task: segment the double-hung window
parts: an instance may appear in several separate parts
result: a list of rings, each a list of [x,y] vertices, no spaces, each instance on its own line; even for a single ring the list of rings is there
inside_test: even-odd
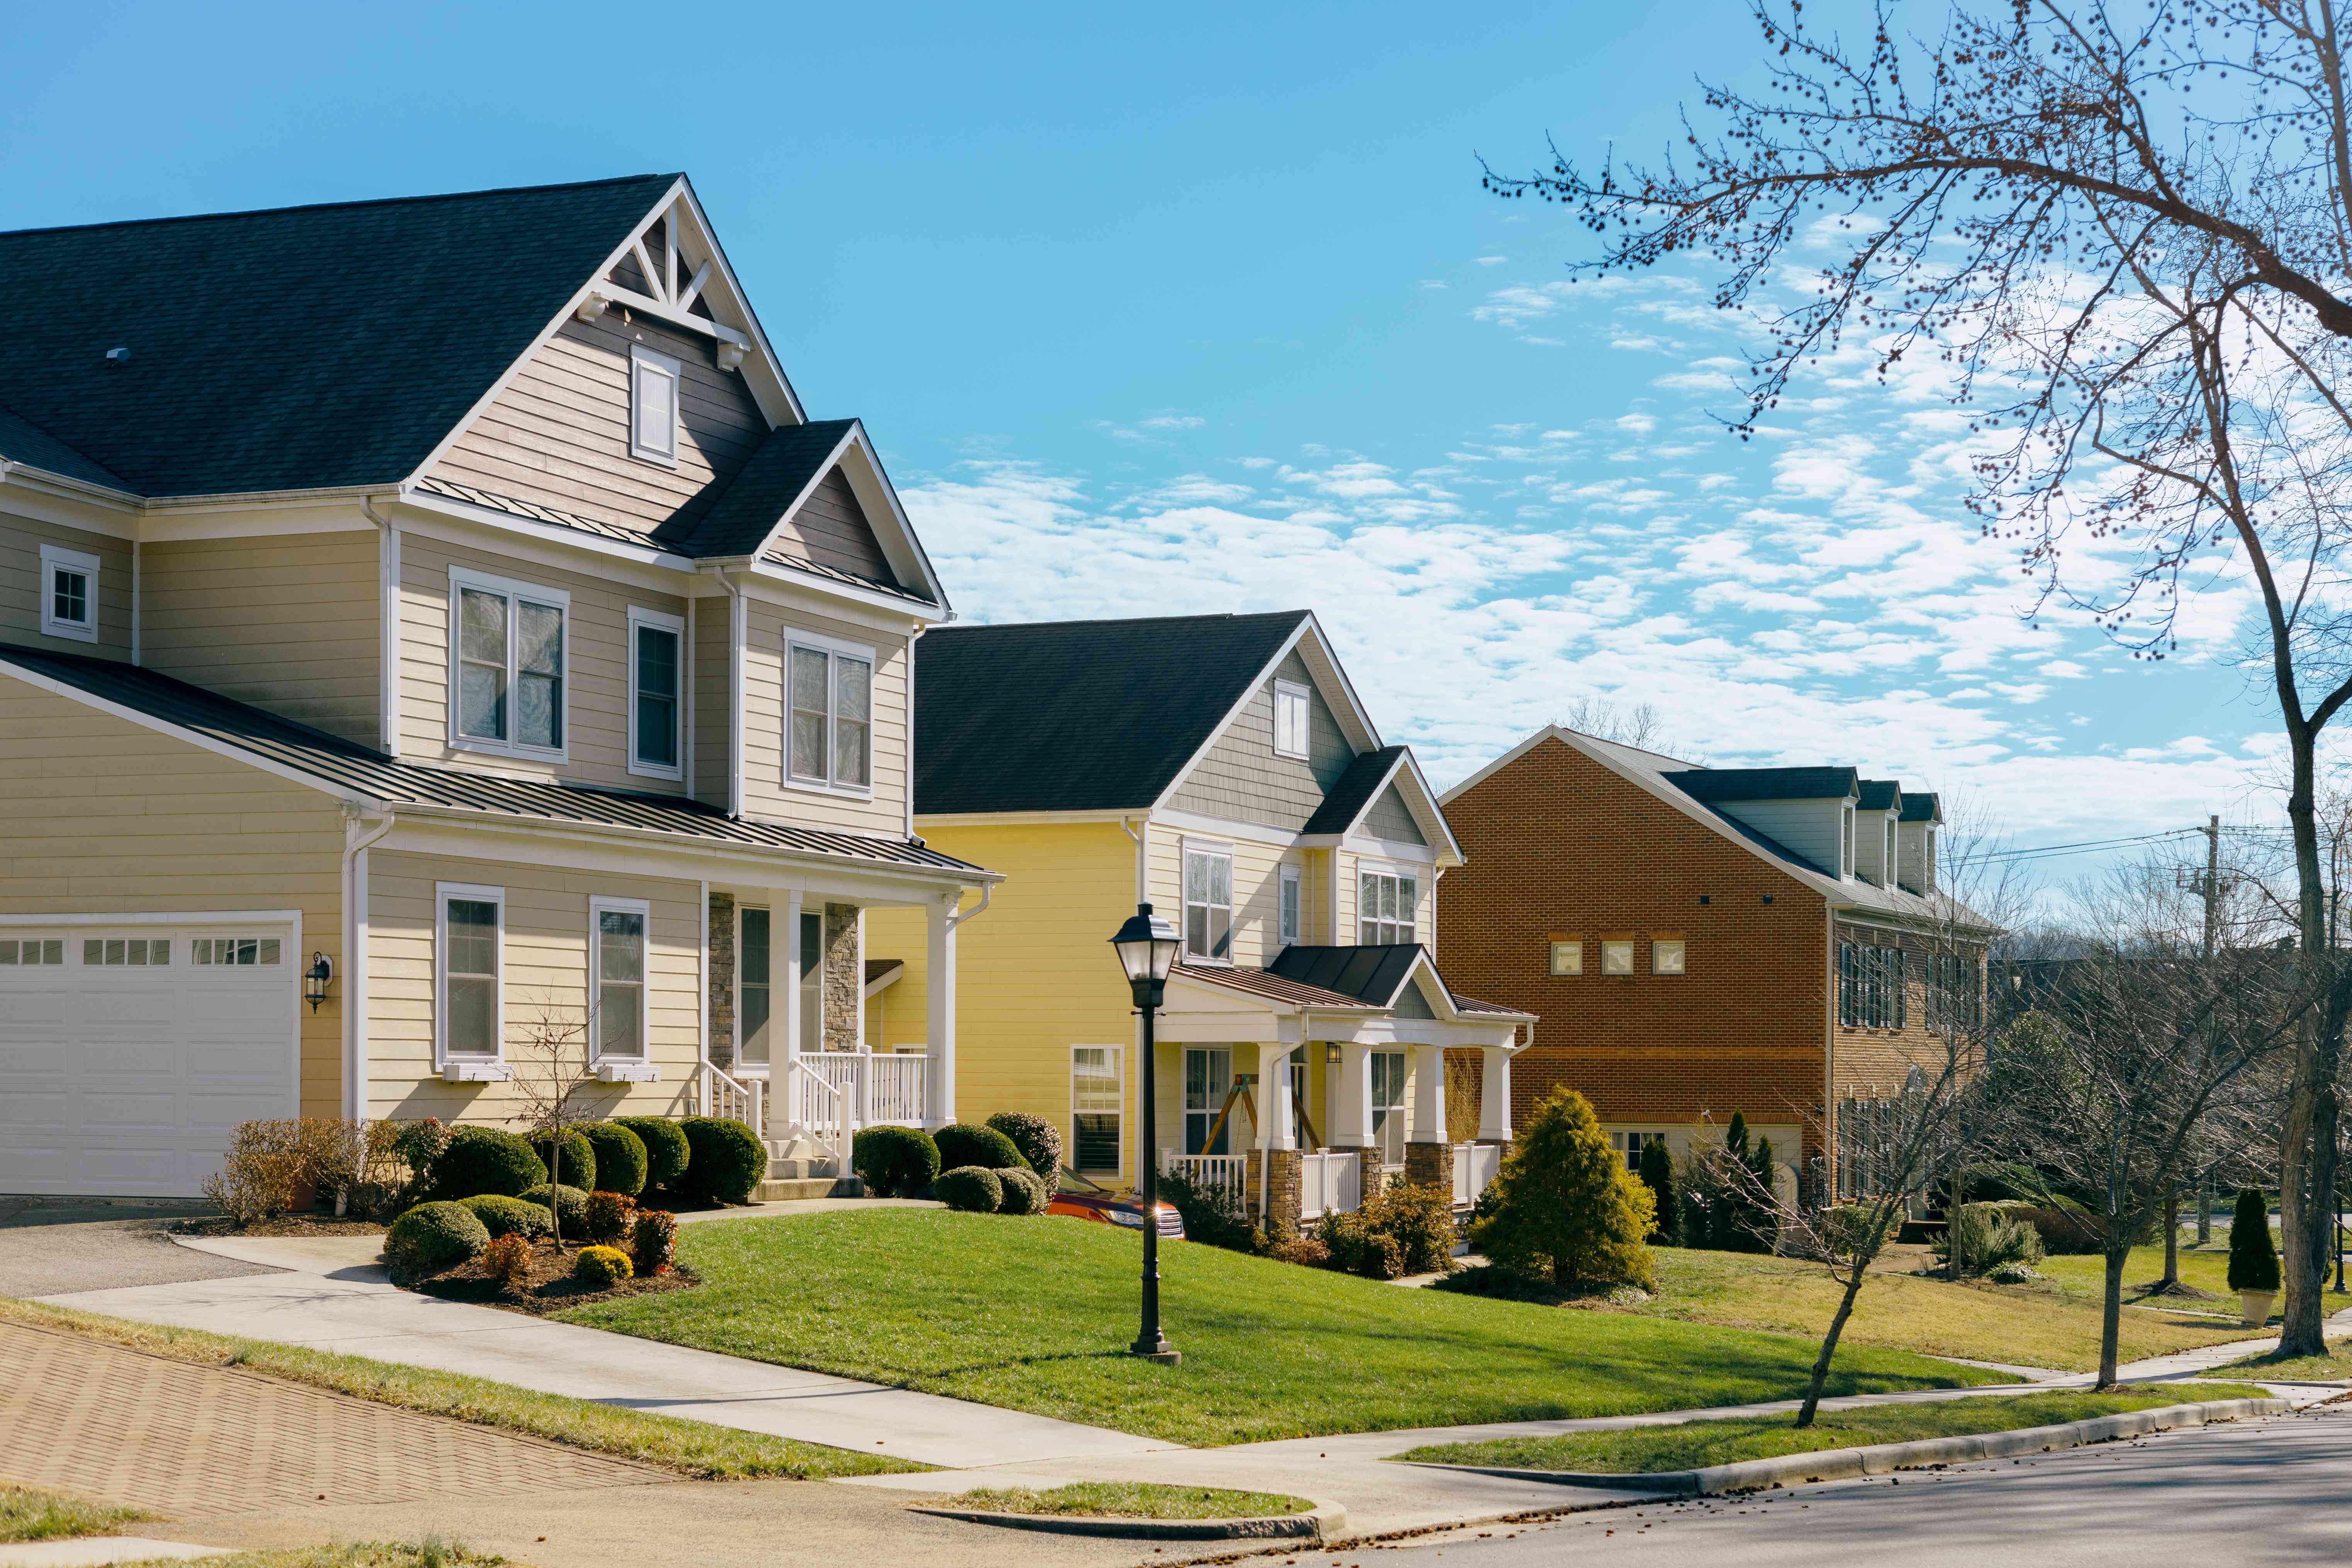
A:
[[[1229,964],[1232,961],[1233,884],[1233,858],[1230,847],[1187,845],[1184,849],[1184,958]]]
[[[437,885],[436,974],[438,994],[436,1012],[441,1058],[498,1060],[501,1054],[503,889],[446,883]]]
[[[643,1059],[646,1054],[648,905],[644,900],[599,898],[591,900],[592,973],[594,977],[595,1049],[599,1058]]]
[[[1279,898],[1277,929],[1278,945],[1286,947],[1301,942],[1303,906],[1303,871],[1298,865],[1285,863],[1279,869]]]
[[[1277,679],[1273,687],[1273,750],[1277,755],[1304,760],[1309,753],[1309,695],[1307,687]]]
[[[787,645],[789,703],[786,768],[790,784],[865,794],[872,788],[874,651],[793,637]]]
[[[638,345],[632,345],[630,453],[633,458],[675,468],[678,459],[679,388],[681,370],[680,361]]]
[[[565,707],[568,680],[568,594],[451,568],[453,685],[457,698],[452,708],[453,746],[562,759],[565,745]]]
[[[1220,1047],[1192,1047],[1183,1051],[1184,1119],[1184,1153],[1217,1155],[1232,1153],[1237,1132],[1227,1107],[1233,1087],[1233,1052]]]
[[[1381,872],[1362,872],[1360,877],[1360,942],[1364,945],[1412,943],[1418,941],[1415,923],[1418,889],[1415,876]]]
[[[97,609],[100,561],[96,555],[45,543],[40,547],[41,574],[41,630],[47,635],[88,642],[98,641]]]
[[[1072,1047],[1073,1169],[1083,1172],[1117,1173],[1123,1166],[1121,1047],[1115,1046],[1076,1046]]]
[[[630,773],[672,779],[682,777],[682,697],[684,626],[680,617],[633,606],[629,613],[630,656]]]

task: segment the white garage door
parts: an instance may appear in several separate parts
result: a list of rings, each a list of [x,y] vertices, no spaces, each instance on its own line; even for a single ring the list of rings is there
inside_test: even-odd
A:
[[[290,928],[264,922],[186,927],[10,924],[0,925],[0,1193],[130,1195],[195,1195],[204,1178],[218,1169],[234,1127],[245,1120],[294,1116],[298,1100],[296,1047],[298,971]]]

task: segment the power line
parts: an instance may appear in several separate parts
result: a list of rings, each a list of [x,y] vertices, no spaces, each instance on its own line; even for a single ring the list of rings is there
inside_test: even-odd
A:
[[[1973,857],[1978,859],[2029,859],[2086,853],[2138,844],[2162,841],[2203,834],[2205,829],[2189,827],[2125,837],[1987,852]]]

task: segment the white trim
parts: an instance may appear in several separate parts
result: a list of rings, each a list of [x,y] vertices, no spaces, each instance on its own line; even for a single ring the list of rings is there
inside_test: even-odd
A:
[[[663,572],[695,574],[701,563],[649,544],[641,544],[562,524],[519,515],[432,491],[415,489],[400,493],[399,504],[438,523],[444,520],[474,524],[509,536],[489,546],[464,535],[409,525],[411,530],[442,541],[499,550],[515,559],[561,570],[583,571],[578,563],[551,560],[532,547],[555,544]],[[629,585],[654,592],[678,593],[684,590],[664,585],[649,577],[627,580]],[[285,531],[318,531],[311,529],[289,529]]]
[[[1175,827],[1183,833],[1201,833],[1229,841],[1245,841],[1286,849],[1309,842],[1298,832],[1261,825],[1220,818],[1195,812],[1169,810],[1150,812],[1150,819],[1153,824]],[[1086,815],[1041,814],[1045,820],[1087,820]]]
[[[1312,699],[1311,688],[1278,676],[1272,683],[1273,702],[1272,749],[1275,755],[1296,760],[1306,760],[1310,756]],[[1295,699],[1301,706],[1300,732],[1296,749],[1285,748],[1282,739],[1283,725],[1282,710],[1285,698]]]
[[[1286,860],[1277,866],[1276,942],[1280,946],[1304,943],[1305,926],[1305,897],[1304,867],[1297,862]],[[1289,914],[1294,923],[1287,929],[1284,926],[1286,900],[1290,903]]]
[[[50,543],[39,545],[40,573],[39,595],[40,631],[47,636],[91,643],[100,641],[101,563],[99,555]],[[84,605],[87,619],[79,622],[61,619],[53,615],[56,599],[56,574],[61,571],[79,574],[84,580]]]
[[[869,801],[875,797],[876,729],[878,720],[877,695],[880,662],[874,647],[788,626],[783,633],[780,689],[782,731],[780,738],[781,784],[784,789]],[[826,725],[823,780],[803,778],[793,772],[793,655],[801,648],[825,656]],[[837,670],[842,658],[864,664],[867,671],[867,718],[864,785],[844,785],[833,780],[838,716]]]
[[[600,1063],[605,1058],[602,1044],[601,994],[603,984],[601,952],[603,941],[602,918],[606,912],[638,915],[642,922],[639,956],[640,971],[636,984],[638,1053],[614,1056],[613,1060],[632,1063],[650,1062],[652,1053],[649,1034],[649,996],[651,979],[652,923],[649,900],[622,896],[593,895],[589,901],[589,947],[586,976],[590,1062]]]
[[[1233,949],[1238,935],[1238,912],[1241,906],[1234,887],[1234,845],[1230,842],[1184,836],[1180,839],[1177,893],[1179,910],[1180,961],[1188,965],[1206,967],[1234,967]],[[1189,952],[1189,861],[1197,853],[1206,858],[1223,858],[1227,867],[1227,901],[1223,907],[1227,914],[1226,955],[1222,958]],[[1213,910],[1222,906],[1204,904],[1203,909]]]
[[[635,775],[680,781],[684,779],[688,741],[686,717],[689,674],[687,625],[683,617],[634,605],[627,609],[627,772]],[[673,721],[672,749],[678,763],[667,767],[640,759],[638,669],[638,632],[641,626],[669,633],[677,639],[674,667],[677,688],[672,694]]]
[[[678,467],[682,415],[681,403],[683,388],[682,362],[677,357],[653,350],[639,343],[630,344],[630,395],[628,446],[632,458],[674,469]],[[667,447],[647,445],[641,437],[641,405],[645,379],[648,374],[667,377],[669,386],[669,429]]]
[[[504,951],[507,896],[504,887],[448,882],[436,882],[434,973],[434,1048],[436,1071],[445,1071],[453,1066],[503,1065],[505,984],[507,970]],[[498,910],[497,937],[494,945],[495,977],[492,1028],[495,1052],[488,1057],[467,1054],[453,1058],[447,1047],[448,995],[448,942],[446,906],[454,899],[489,902]]]
[[[447,617],[448,656],[447,742],[451,750],[478,752],[566,763],[572,731],[568,714],[572,688],[572,663],[575,630],[569,591],[538,585],[452,563],[448,570]],[[503,596],[507,600],[506,670],[507,739],[496,741],[462,732],[463,590],[467,589]],[[562,743],[552,748],[525,744],[516,738],[520,726],[520,606],[526,603],[557,610],[562,615],[561,693],[557,721]]]
[[[59,926],[91,926],[110,927],[202,925],[289,924],[299,929],[302,916],[299,910],[121,913],[0,914],[0,927]]]
[[[1382,839],[1368,837],[1348,837],[1337,841],[1336,847],[1357,856],[1391,860],[1399,864],[1427,868],[1434,871],[1439,864],[1439,854],[1433,847]]]
[[[403,707],[404,626],[400,526],[388,510],[383,522],[379,569],[381,574],[380,616],[380,749],[396,760],[401,756]]]
[[[1118,1157],[1114,1166],[1107,1168],[1109,1173],[1124,1174],[1128,1168],[1131,1117],[1128,1108],[1129,1094],[1125,1070],[1129,1053],[1129,1046],[1117,1043],[1072,1042],[1067,1071],[1069,1103],[1069,1167],[1082,1173],[1089,1169],[1077,1162],[1076,1119],[1080,1115],[1113,1115],[1119,1123],[1115,1147]],[[1094,1110],[1081,1110],[1077,1104],[1075,1053],[1081,1048],[1110,1052],[1107,1061],[1118,1105],[1109,1112]]]

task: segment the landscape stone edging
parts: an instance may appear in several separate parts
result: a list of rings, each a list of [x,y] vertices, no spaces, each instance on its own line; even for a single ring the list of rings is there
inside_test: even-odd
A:
[[[1959,1436],[1778,1457],[1691,1470],[1643,1473],[1563,1472],[1402,1460],[1422,1467],[1561,1485],[1692,1497],[1892,1473],[1895,1470],[2046,1451],[2117,1439],[2152,1431],[2292,1412],[2292,1402],[2281,1399],[2237,1399],[2174,1405],[2006,1432]]]
[[[957,1520],[1040,1531],[1149,1540],[1197,1541],[1259,1539],[1329,1540],[1346,1528],[1346,1511],[1337,1504],[1323,1504],[1306,1513],[1247,1518],[1197,1520],[1160,1520],[1127,1517],[1012,1513],[931,1505],[911,1505],[911,1511]]]

